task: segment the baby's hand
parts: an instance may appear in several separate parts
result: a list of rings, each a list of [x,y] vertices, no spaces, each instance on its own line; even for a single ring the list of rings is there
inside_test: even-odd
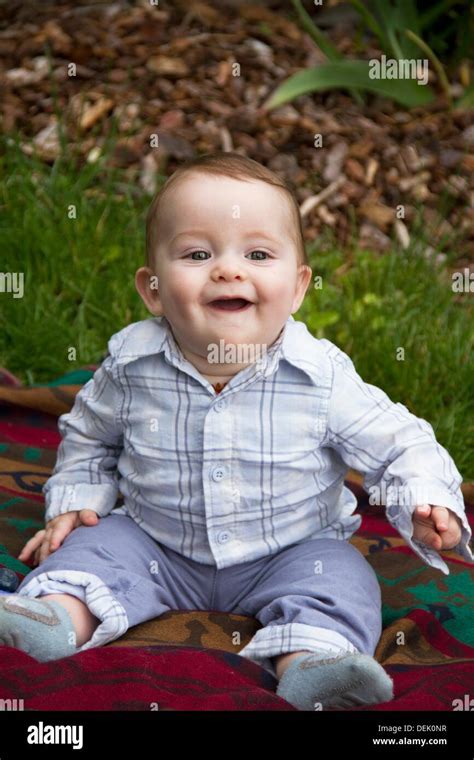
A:
[[[458,516],[448,508],[439,506],[432,506],[428,504],[416,506],[412,516],[414,529],[412,537],[438,551],[452,549],[458,544],[462,536],[461,528],[462,524]]]
[[[82,525],[91,526],[97,525],[100,518],[94,510],[86,509],[72,511],[59,515],[46,523],[46,527],[35,534],[25,545],[18,556],[21,561],[26,562],[34,551],[34,564],[41,564],[47,557],[50,554],[58,548],[69,533],[77,527]]]

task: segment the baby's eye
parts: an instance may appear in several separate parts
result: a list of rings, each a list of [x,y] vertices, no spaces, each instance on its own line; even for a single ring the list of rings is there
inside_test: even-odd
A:
[[[194,260],[206,260],[205,257],[209,255],[208,252],[201,250],[198,250],[191,252],[184,257],[187,258],[191,257]],[[266,260],[261,257],[267,257],[270,255],[266,252],[261,250],[255,250],[248,254],[250,256],[255,253],[262,254],[255,260]],[[204,254],[204,256],[200,256],[196,258],[196,254]]]
[[[197,250],[188,254],[185,258],[190,257],[194,257],[195,254],[202,254],[200,253],[207,255],[207,252],[206,252],[202,250]],[[204,258],[200,257],[192,260],[205,260]]]
[[[254,250],[249,254],[247,255],[251,255],[254,253],[263,254],[263,256],[267,256],[269,255],[267,252],[259,250]],[[264,260],[260,257],[259,257],[255,260]]]

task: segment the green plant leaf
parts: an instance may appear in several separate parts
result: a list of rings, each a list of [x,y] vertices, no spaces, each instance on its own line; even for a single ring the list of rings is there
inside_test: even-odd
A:
[[[416,34],[409,29],[405,29],[406,36],[414,42],[428,57],[431,61],[438,75],[439,79],[449,103],[451,106],[452,101],[449,82],[445,71],[439,59],[425,41],[423,40]]]
[[[330,61],[334,61],[343,60],[343,56],[329,39],[317,26],[304,8],[300,0],[292,0],[293,5],[298,15],[301,26],[309,35],[320,49]],[[364,101],[358,91],[352,90],[351,94],[360,105],[364,105]]]
[[[420,14],[419,23],[422,29],[431,25],[434,24],[439,16],[449,10],[452,6],[456,4],[457,0],[440,0],[442,1],[430,6],[428,10],[423,12]]]
[[[419,35],[420,29],[420,18],[415,0],[392,0],[388,2],[380,3],[380,0],[368,0],[369,9],[363,10],[366,4],[355,0],[350,1],[357,9],[369,27],[378,37],[383,50],[388,56],[392,56],[397,59],[404,58],[412,58],[416,53],[413,43],[404,36],[403,32],[407,27]],[[381,32],[377,32],[372,23],[369,23],[368,15],[370,12]]]
[[[379,40],[383,50],[387,53],[391,52],[387,37],[381,25],[378,23],[376,18],[364,4],[361,0],[349,0],[353,6],[361,16],[366,25]]]
[[[303,6],[300,0],[292,0],[292,3],[298,15],[302,27],[309,35],[327,57],[331,61],[339,60],[343,58],[343,56],[325,34],[319,29]]]
[[[432,90],[427,86],[418,85],[416,81],[408,79],[372,79],[369,75],[369,61],[346,60],[324,64],[296,73],[283,82],[263,105],[264,109],[270,110],[292,100],[301,95],[328,89],[349,89],[353,88],[368,91],[391,99],[408,107],[413,107],[425,105],[431,102],[434,96]]]

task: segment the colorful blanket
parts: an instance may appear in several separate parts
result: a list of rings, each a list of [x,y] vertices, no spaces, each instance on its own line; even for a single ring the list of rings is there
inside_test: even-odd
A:
[[[49,663],[39,663],[24,652],[10,647],[0,646],[0,699],[22,699],[26,710],[295,710],[275,694],[277,682],[268,672],[238,655],[261,625],[254,618],[211,611],[193,611],[174,611],[129,629],[121,638],[105,646]],[[442,553],[450,568],[449,577],[423,564],[388,523],[380,507],[369,506],[359,475],[351,471],[346,482],[357,496],[363,525],[350,541],[365,555],[377,574],[383,594],[383,631],[375,656],[395,681],[395,699],[372,710],[453,710],[454,702],[474,693],[474,568],[453,552]],[[44,505],[41,490],[54,465],[60,437],[57,428],[57,417],[71,408],[77,392],[98,367],[92,364],[45,385],[24,386],[10,372],[0,369],[0,565],[14,570],[21,581],[31,568],[15,558],[28,538],[43,526]],[[469,520],[474,523],[474,486],[463,484]],[[239,645],[235,645],[235,631],[240,633]]]

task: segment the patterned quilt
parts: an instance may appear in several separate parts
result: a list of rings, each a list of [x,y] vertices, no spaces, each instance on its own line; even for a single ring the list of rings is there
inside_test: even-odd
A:
[[[0,647],[0,699],[23,699],[24,710],[296,710],[275,694],[277,681],[260,667],[237,655],[261,625],[255,618],[212,611],[172,611],[129,629],[122,637],[106,646],[49,663],[39,663],[27,654],[13,647]],[[442,553],[450,568],[449,577],[423,564],[385,519],[382,508],[369,505],[358,474],[350,471],[346,482],[356,495],[363,524],[351,541],[364,555],[376,571],[383,594],[383,631],[375,656],[395,681],[395,700],[370,710],[429,710],[448,711],[474,693],[474,568],[453,551]],[[0,567],[10,567],[21,581],[31,568],[16,558],[27,539],[43,526],[44,503],[41,488],[53,469],[60,437],[57,428],[57,417],[72,407],[75,395],[98,367],[90,365],[43,385],[25,386],[9,371],[0,369]],[[469,520],[474,523],[474,485],[462,484]],[[238,647],[234,632],[240,632]]]

